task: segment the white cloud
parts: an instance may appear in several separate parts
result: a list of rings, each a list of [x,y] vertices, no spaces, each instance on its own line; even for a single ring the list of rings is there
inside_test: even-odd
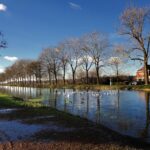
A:
[[[72,9],[81,10],[82,9],[81,6],[75,3],[71,2],[69,2],[69,4]]]
[[[4,68],[0,68],[0,73],[2,73],[6,70]]]
[[[9,61],[13,62],[18,60],[18,58],[14,56],[4,56],[4,60],[5,59]]]
[[[83,62],[84,58],[87,62],[91,63],[93,60],[93,58],[92,57],[88,55],[87,57],[86,55],[78,59],[78,60],[80,63]]]
[[[6,11],[7,10],[7,6],[1,3],[0,4],[0,11]]]

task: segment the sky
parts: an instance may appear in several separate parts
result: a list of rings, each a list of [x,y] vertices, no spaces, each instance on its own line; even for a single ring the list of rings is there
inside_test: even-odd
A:
[[[119,25],[119,17],[122,11],[128,6],[134,2],[137,6],[150,6],[150,1],[148,0],[98,0],[0,0],[0,31],[3,32],[5,38],[8,43],[7,49],[0,49],[0,71],[3,71],[5,67],[9,66],[13,63],[18,59],[36,59],[44,48],[57,45],[60,42],[68,38],[73,37],[78,37],[86,33],[97,31],[102,32],[108,34],[112,43],[119,43],[120,38],[117,34],[117,29]],[[137,68],[134,68],[134,72],[135,72]],[[133,71],[132,67],[129,68]]]

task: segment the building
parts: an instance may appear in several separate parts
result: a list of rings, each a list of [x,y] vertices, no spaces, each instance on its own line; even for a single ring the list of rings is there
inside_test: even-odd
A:
[[[144,67],[140,68],[138,71],[137,69],[136,76],[136,80],[139,81],[144,81]],[[150,81],[150,65],[148,65],[148,69],[149,79]]]

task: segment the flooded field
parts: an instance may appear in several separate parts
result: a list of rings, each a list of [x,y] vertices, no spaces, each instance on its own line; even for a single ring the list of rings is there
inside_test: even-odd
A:
[[[1,92],[10,94],[16,97],[20,97],[26,100],[33,98],[41,98],[44,105],[55,108],[62,111],[67,112],[80,117],[85,118],[99,124],[101,124],[107,127],[124,135],[128,135],[134,137],[142,139],[146,141],[150,142],[150,135],[149,120],[150,116],[149,99],[150,93],[147,92],[131,91],[124,90],[124,91],[115,90],[111,91],[83,91],[68,89],[40,89],[34,88],[12,87],[7,86],[5,87],[0,87]],[[21,137],[17,137],[17,133],[14,128],[14,132],[16,133],[13,137],[9,136],[9,138],[17,139],[25,137],[29,135],[32,135],[38,131],[47,128],[47,125],[37,125],[31,124],[33,125],[25,124],[19,120],[12,121],[0,119],[0,128],[3,133],[6,129],[9,124],[13,124],[9,127],[10,131],[8,130],[5,134],[9,135],[12,130],[13,133],[13,125],[17,128],[17,126],[23,134]],[[11,110],[3,111],[5,110],[0,110],[0,113],[10,113]],[[28,133],[21,131],[21,129],[25,129],[29,131]],[[4,137],[4,139],[8,136]],[[57,127],[54,128],[57,129]]]
[[[24,116],[23,114],[21,118],[20,116],[18,119],[19,114],[27,110],[17,109],[0,109],[0,143],[4,142],[13,141],[18,141],[33,140],[36,138],[35,134],[44,130],[56,132],[68,132],[74,130],[71,128],[67,128],[57,124],[49,119],[54,118],[54,116],[31,116],[29,115],[25,117]],[[10,117],[13,115],[14,113],[14,117]],[[42,122],[45,120],[46,120],[46,122]],[[53,142],[53,139],[52,140]]]

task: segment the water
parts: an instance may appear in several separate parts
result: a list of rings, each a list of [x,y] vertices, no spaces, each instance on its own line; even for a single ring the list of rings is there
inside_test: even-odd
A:
[[[61,110],[81,117],[86,118],[96,123],[99,123],[105,126],[122,134],[132,136],[138,138],[144,139],[146,141],[150,142],[150,126],[149,128],[150,120],[150,106],[149,108],[150,93],[146,92],[120,90],[96,91],[98,92],[90,91],[81,91],[69,89],[40,89],[32,88],[12,87],[6,86],[4,87],[0,87],[0,91],[8,93],[13,95],[17,97],[21,97],[26,99],[31,98],[41,97],[43,99],[42,103],[47,106],[53,107],[59,110]]]
[[[38,134],[40,132],[48,131],[64,133],[62,132],[70,132],[76,129],[73,128],[68,128],[56,123],[55,121],[51,121],[50,119],[56,117],[54,116],[35,116],[33,117],[29,116],[25,118],[21,118],[13,117],[15,118],[8,117],[11,113],[15,113],[18,114],[22,113],[22,110],[20,109],[6,109],[2,108],[4,109],[0,109],[0,115],[4,117],[0,118],[0,143],[11,141],[15,141],[30,140],[35,140],[36,138],[36,134]],[[39,123],[37,122],[42,120],[43,119],[48,121],[45,123],[43,122]],[[52,139],[51,137],[50,141],[54,141],[53,137]]]
[[[33,136],[37,133],[43,130],[45,131],[60,132],[70,132],[74,130],[73,128],[66,128],[60,125],[56,125],[54,122],[50,122],[46,124],[39,124],[33,123],[35,124],[30,124],[23,122],[26,121],[31,120],[31,117],[30,119],[12,120],[0,120],[0,143],[2,142],[11,141],[15,141],[24,140],[33,139],[32,135]],[[48,117],[40,117],[32,118],[32,120],[35,119],[41,119],[50,118],[50,116]],[[53,141],[53,139],[50,140]]]

